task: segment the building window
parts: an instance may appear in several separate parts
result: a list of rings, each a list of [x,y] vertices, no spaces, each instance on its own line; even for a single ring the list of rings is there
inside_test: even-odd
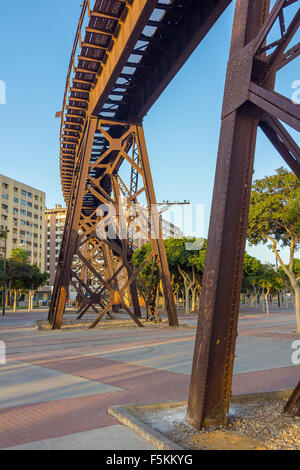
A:
[[[29,192],[27,194],[29,198],[32,198],[33,196],[33,194]]]
[[[31,212],[27,212],[27,216],[31,218],[32,218],[32,213]]]
[[[20,213],[21,215],[26,216],[26,211],[22,209],[21,208]]]
[[[21,189],[21,194],[22,196],[26,196],[26,191],[22,190]]]
[[[15,203],[19,203],[19,198],[15,197],[14,196],[14,201]]]
[[[31,202],[27,202],[27,206],[32,208],[32,203]]]
[[[26,201],[22,199],[21,200],[21,205],[27,206],[26,205]]]
[[[7,185],[9,184],[3,183],[2,186],[4,189],[8,189],[9,186]]]

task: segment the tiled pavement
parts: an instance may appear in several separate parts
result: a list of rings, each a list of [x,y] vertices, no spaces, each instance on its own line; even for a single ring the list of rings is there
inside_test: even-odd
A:
[[[172,400],[182,400],[187,399],[195,331],[190,329],[176,330],[136,330],[37,332],[28,326],[28,315],[24,323],[19,315],[2,321],[0,339],[7,342],[8,361],[7,366],[0,366],[0,449],[23,445],[27,448],[87,448],[110,449],[151,449],[149,445],[107,414],[107,409],[114,404],[162,402]],[[268,318],[263,315],[252,315],[241,316],[233,390],[234,394],[293,388],[300,376],[300,366],[291,365],[291,344],[294,339],[300,339],[300,335],[295,334],[295,317],[290,313],[279,313]],[[195,317],[183,318],[184,323],[195,323]]]

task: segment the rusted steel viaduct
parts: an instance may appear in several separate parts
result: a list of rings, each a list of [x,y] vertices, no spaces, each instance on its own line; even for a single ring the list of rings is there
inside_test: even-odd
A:
[[[155,318],[155,297],[157,283],[151,281],[150,286],[140,286],[139,273],[150,260],[158,268],[163,287],[170,327],[178,325],[169,272],[161,231],[142,122],[145,115],[231,2],[226,0],[84,0],[69,67],[62,111],[60,163],[62,187],[68,210],[48,322],[55,328],[61,328],[69,284],[77,290],[80,319],[91,307],[97,314],[93,327],[111,310],[123,308],[141,328],[139,296],[143,293],[149,315]],[[270,9],[270,0],[237,0],[222,114],[222,122],[201,303],[189,397],[188,421],[196,427],[212,422],[225,423],[230,400],[245,245],[257,131],[259,126],[290,168],[300,177],[300,149],[283,124],[300,130],[300,107],[275,91],[276,73],[300,54],[300,44],[290,46],[300,22],[299,0],[277,0],[274,7]],[[139,270],[133,265],[132,256],[135,240],[132,231],[138,218],[145,239],[151,240],[152,252]],[[155,222],[151,232],[143,210],[132,210],[142,196],[146,199],[144,204]],[[99,222],[105,236],[99,239]],[[116,209],[115,216],[108,210],[112,205]],[[112,223],[114,218],[119,222],[117,227]],[[274,41],[274,29],[278,35]]]

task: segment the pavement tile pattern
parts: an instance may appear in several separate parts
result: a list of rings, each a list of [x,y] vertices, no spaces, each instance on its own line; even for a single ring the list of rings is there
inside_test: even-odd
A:
[[[137,404],[184,400],[188,398],[189,378],[195,334],[193,329],[171,330],[165,328],[158,330],[124,330],[49,332],[36,332],[32,323],[38,318],[33,314],[24,316],[24,325],[20,314],[10,315],[0,323],[0,339],[7,343],[8,361],[6,366],[0,366],[0,449],[26,445],[30,448],[70,447],[70,442],[77,442],[78,449],[80,440],[87,443],[91,438],[90,447],[97,448],[96,442],[99,438],[99,448],[115,448],[102,437],[105,429],[116,439],[115,449],[124,447],[124,429],[106,412],[110,406],[122,404]],[[289,358],[292,341],[300,337],[295,331],[295,318],[291,312],[280,312],[268,317],[250,312],[241,316],[239,330],[238,355],[239,367],[233,381],[233,394],[251,393],[294,388],[300,375],[300,365],[292,365]],[[196,316],[182,317],[182,322],[196,325]],[[258,354],[261,350],[260,367],[251,358],[254,353]],[[146,443],[137,442],[140,448],[149,448]],[[284,356],[283,361],[277,361],[280,356]]]

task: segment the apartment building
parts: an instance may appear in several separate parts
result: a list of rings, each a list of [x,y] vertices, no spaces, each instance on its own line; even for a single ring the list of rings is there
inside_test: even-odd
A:
[[[45,209],[45,228],[46,226],[45,235],[45,270],[50,276],[49,283],[50,287],[54,285],[55,276],[60,249],[64,228],[66,217],[67,210],[60,205],[56,205],[54,209]]]
[[[45,193],[37,189],[0,174],[0,189],[1,193],[0,216],[0,226],[1,230],[8,230],[7,247],[7,257],[9,257],[13,249],[17,248],[21,248],[27,252],[29,256],[29,263],[37,265],[43,272],[45,260],[45,222],[44,218],[45,204]],[[4,252],[4,241],[0,239],[0,252],[2,257]]]

